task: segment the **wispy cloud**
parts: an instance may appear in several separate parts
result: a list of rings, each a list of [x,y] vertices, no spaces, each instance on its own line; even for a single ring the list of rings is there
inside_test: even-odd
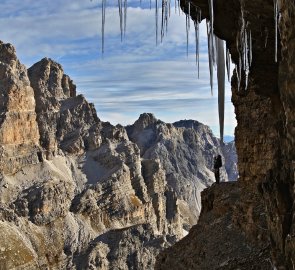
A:
[[[137,7],[139,1],[128,1],[131,6],[128,10],[127,25],[127,32],[123,43],[120,42],[120,34],[118,10],[112,2],[106,13],[105,44],[105,53],[103,58],[100,52],[101,48],[101,10],[99,1],[64,0],[62,1],[54,0],[34,1],[2,0],[0,7],[0,16],[1,32],[0,39],[15,44],[20,60],[28,66],[46,56],[55,59],[63,65],[65,72],[71,76],[77,84],[79,92],[96,105],[99,117],[106,121],[114,123],[130,124],[137,119],[139,114],[145,112],[152,112],[164,121],[171,122],[186,118],[196,119],[210,125],[216,132],[218,124],[216,95],[211,97],[209,85],[209,78],[206,33],[205,24],[201,26],[200,77],[198,81],[195,60],[194,32],[191,28],[189,39],[190,43],[188,57],[186,57],[186,43],[185,16],[172,13],[169,23],[168,35],[164,39],[162,44],[155,46],[155,22],[154,9]],[[232,134],[235,123],[233,108],[230,102],[230,85],[227,83],[226,112],[226,133]]]

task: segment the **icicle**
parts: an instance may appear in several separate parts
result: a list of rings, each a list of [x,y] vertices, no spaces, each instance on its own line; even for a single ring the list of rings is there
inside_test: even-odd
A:
[[[229,48],[226,48],[226,65],[228,78],[228,82],[230,82],[230,63],[231,61]]]
[[[247,32],[245,28],[243,36],[243,43],[244,59],[244,69],[246,70],[248,67],[248,43]]]
[[[163,40],[164,35],[165,23],[165,1],[167,0],[162,0],[162,13],[161,28],[161,43]]]
[[[180,0],[176,0],[178,1],[178,7],[179,15],[180,17],[181,9],[180,4]]]
[[[102,0],[102,55],[104,52],[104,41],[105,25],[105,14],[106,4],[106,0]]]
[[[189,23],[190,19],[188,14],[186,14],[186,41],[187,41],[186,43],[187,47],[186,45],[186,51],[188,57],[189,40]],[[187,2],[186,3],[187,5]]]
[[[150,0],[150,11],[152,8],[152,0]]]
[[[190,30],[190,23],[191,13],[190,15],[191,11],[190,0],[188,2],[188,30]]]
[[[165,17],[166,32],[166,36],[168,32],[168,18],[170,17],[171,13],[171,0],[166,0],[166,4]]]
[[[124,0],[124,38],[126,34],[127,17],[127,0]]]
[[[196,9],[197,17],[196,21],[194,21],[195,30],[195,34],[196,50],[196,62],[198,73],[198,80],[199,78],[199,25],[201,21],[201,9],[197,8]]]
[[[237,82],[238,90],[239,92],[240,80],[238,72],[238,67],[239,66],[235,65],[235,69],[237,78]]]
[[[200,24],[202,20],[201,16],[202,18],[201,10],[202,9],[198,8],[198,41],[197,39],[198,47],[197,55],[198,59],[198,78],[199,80],[200,62]]]
[[[267,47],[268,39],[268,30],[266,27],[264,31],[265,33],[264,32],[265,38],[265,49]]]
[[[211,91],[211,95],[213,95],[213,65],[212,50],[212,46],[210,32],[210,21],[207,20],[206,24],[207,26],[207,30],[208,46],[208,54],[209,64],[210,80]]]
[[[242,32],[241,32],[237,34],[236,39],[236,46],[238,54],[238,65],[236,67],[237,80],[237,84],[238,92],[240,89],[241,82],[242,64],[242,58],[243,48],[241,48],[242,40]]]
[[[251,67],[252,63],[252,34],[250,29],[249,34],[249,64]]]
[[[213,33],[214,16],[213,5],[213,0],[208,0],[209,2],[209,11],[211,26],[211,32]]]
[[[244,31],[244,43],[245,59],[245,64],[244,68],[245,74],[245,90],[249,89],[248,88],[249,66],[249,58],[248,41],[248,36],[246,28]]]
[[[278,0],[274,0],[274,12],[275,28],[275,62],[277,62],[277,58],[278,42]]]
[[[224,124],[224,113],[225,93],[225,67],[224,46],[224,41],[216,37],[217,53],[217,70],[218,90],[218,103],[219,115],[220,135],[220,139],[223,144]]]
[[[158,45],[158,0],[156,0],[155,13],[156,27],[156,45]]]
[[[213,27],[214,23],[214,17],[213,4],[213,0],[208,0],[209,2],[209,7],[210,23],[210,27],[209,36],[211,40],[211,50],[210,55],[211,53],[212,61],[213,65],[215,65],[215,55],[216,50],[214,38],[214,31]]]
[[[199,27],[198,22],[195,21],[194,23],[195,29],[195,35],[196,51],[196,63],[198,71],[198,79],[199,77]]]
[[[242,79],[241,74],[242,76],[242,62],[241,55],[239,52],[239,60],[238,71],[239,75],[238,73],[239,80],[238,91],[240,88],[240,84]]]
[[[118,8],[119,12],[120,24],[121,42],[123,39],[123,20],[122,5],[122,0],[118,0]]]

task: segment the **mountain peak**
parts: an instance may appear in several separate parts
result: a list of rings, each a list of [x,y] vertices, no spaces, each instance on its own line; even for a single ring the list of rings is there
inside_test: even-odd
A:
[[[155,114],[149,113],[142,113],[137,121],[135,121],[134,126],[135,126],[137,130],[142,130],[158,122],[158,119],[153,115]]]

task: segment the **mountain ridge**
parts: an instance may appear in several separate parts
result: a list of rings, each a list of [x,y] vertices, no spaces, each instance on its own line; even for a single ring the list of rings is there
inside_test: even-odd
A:
[[[0,235],[3,240],[0,244],[0,269],[38,269],[42,268],[65,269],[153,269],[157,254],[166,247],[170,246],[183,237],[196,221],[200,211],[200,190],[213,183],[214,179],[211,169],[213,155],[219,151],[218,140],[210,133],[206,141],[200,141],[189,145],[191,138],[200,139],[206,132],[199,134],[196,129],[179,128],[156,119],[153,115],[143,114],[131,127],[113,126],[107,122],[102,122],[97,115],[93,104],[89,103],[82,95],[77,95],[74,83],[64,72],[60,64],[46,57],[27,70],[17,59],[15,50],[12,45],[0,42],[0,89],[3,94],[0,98],[2,112],[0,122],[1,165],[0,184]],[[199,164],[194,164],[197,154],[200,160]],[[183,186],[180,181],[185,179],[188,186]],[[211,156],[206,159],[207,148]],[[227,174],[224,168],[223,173],[227,181]],[[184,196],[189,189],[190,195]]]

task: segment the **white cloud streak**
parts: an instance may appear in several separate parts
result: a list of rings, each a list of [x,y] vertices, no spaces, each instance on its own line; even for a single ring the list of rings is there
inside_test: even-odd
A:
[[[136,120],[139,114],[145,112],[152,112],[159,118],[168,122],[172,122],[182,119],[195,119],[209,125],[216,131],[218,125],[216,96],[210,96],[206,32],[204,23],[201,28],[201,48],[200,79],[196,79],[194,32],[191,28],[189,58],[186,57],[186,45],[185,16],[178,16],[173,13],[169,21],[169,31],[162,44],[155,46],[155,21],[154,10],[144,9],[137,7],[128,7],[127,32],[124,42],[120,42],[119,18],[117,7],[110,7],[106,13],[106,25],[105,54],[103,60],[100,51],[101,40],[100,33],[101,26],[100,5],[98,1],[65,0],[61,1],[56,0],[32,1],[5,0],[1,2],[0,16],[1,32],[0,39],[14,44],[22,62],[29,66],[46,56],[54,59],[61,63],[66,71],[74,80],[78,87],[78,91],[95,104],[100,118],[115,123],[129,124]],[[232,134],[235,123],[233,108],[230,102],[230,87],[227,83],[226,121],[225,126],[227,134]]]

